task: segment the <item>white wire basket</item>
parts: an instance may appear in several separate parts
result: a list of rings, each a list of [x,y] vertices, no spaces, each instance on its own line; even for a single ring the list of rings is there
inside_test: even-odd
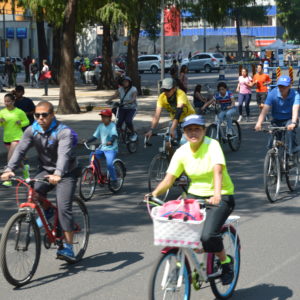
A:
[[[159,216],[159,207],[154,207],[151,211],[151,216],[153,220],[154,230],[154,245],[159,246],[170,246],[175,247],[194,248],[198,248],[200,245],[200,240],[202,229],[202,224],[205,220],[206,216],[205,210],[201,210],[201,212],[203,219],[199,221],[190,220],[186,221],[179,219],[174,218],[170,220],[168,218]]]

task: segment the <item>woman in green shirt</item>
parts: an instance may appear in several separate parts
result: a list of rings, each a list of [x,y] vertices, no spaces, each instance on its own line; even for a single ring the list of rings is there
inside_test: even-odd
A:
[[[190,115],[184,119],[182,126],[184,130],[185,137],[188,142],[179,148],[173,156],[165,177],[163,180],[151,194],[156,197],[166,192],[183,172],[190,178],[191,182],[188,191],[188,198],[205,198],[210,205],[207,209],[207,213],[203,228],[201,240],[205,251],[214,253],[219,257],[222,268],[221,280],[224,285],[230,284],[234,278],[233,263],[233,258],[226,255],[223,244],[220,232],[222,227],[226,220],[233,210],[234,206],[234,186],[227,171],[225,159],[221,148],[218,142],[205,136],[205,122],[203,116],[199,115]]]
[[[4,100],[5,108],[0,111],[0,126],[2,126],[4,131],[3,134],[3,140],[8,152],[8,162],[11,157],[18,143],[21,139],[23,135],[22,127],[29,125],[29,121],[25,113],[21,109],[14,107],[15,97],[11,94],[5,94]]]

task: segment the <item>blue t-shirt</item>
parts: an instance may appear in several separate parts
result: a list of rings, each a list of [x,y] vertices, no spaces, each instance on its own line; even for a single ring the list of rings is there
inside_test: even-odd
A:
[[[293,105],[299,105],[300,103],[300,98],[299,93],[292,89],[290,89],[287,99],[283,99],[279,90],[277,86],[270,92],[268,94],[265,104],[271,106],[272,112],[272,117],[276,120],[290,120],[292,117],[292,113]]]
[[[221,110],[227,110],[227,107],[230,106],[231,106],[232,100],[231,100],[233,96],[232,92],[228,91],[226,91],[226,93],[223,97],[220,93],[216,93],[214,97],[218,105],[219,103],[221,107]]]
[[[109,150],[113,150],[118,151],[118,143],[116,138],[112,145],[106,145],[107,142],[111,141],[113,135],[114,136],[118,136],[116,126],[114,122],[111,122],[110,124],[106,126],[102,123],[100,123],[93,135],[95,138],[100,139],[101,144],[99,148],[98,149],[105,151]]]

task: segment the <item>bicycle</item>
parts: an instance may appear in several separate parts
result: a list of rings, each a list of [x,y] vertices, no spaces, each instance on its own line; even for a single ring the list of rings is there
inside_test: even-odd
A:
[[[164,178],[169,165],[169,163],[173,154],[173,149],[166,145],[170,145],[173,147],[177,146],[177,142],[171,140],[170,131],[170,127],[167,127],[165,132],[152,134],[152,136],[159,136],[163,138],[162,145],[159,149],[159,153],[153,157],[149,166],[148,173],[148,189],[151,193],[156,187]],[[174,182],[174,186],[180,186],[185,192],[189,184],[187,176],[182,175]],[[144,147],[153,146],[146,137],[144,143]],[[170,190],[167,190],[163,196],[164,202],[168,195]]]
[[[118,128],[118,144],[125,144],[129,153],[134,153],[137,151],[138,145],[138,135],[136,131],[134,131],[135,136],[136,134],[136,139],[132,139],[132,133],[128,128],[126,124],[125,123],[125,128]],[[121,103],[116,102],[112,102],[112,109],[115,114],[116,120],[116,125],[118,122],[119,114],[119,110],[122,105],[119,104]]]
[[[290,191],[294,191],[297,187],[299,182],[299,176],[300,172],[299,167],[299,160],[298,153],[293,154],[293,162],[290,161],[287,149],[286,142],[286,127],[269,127],[268,129],[264,129],[263,131],[271,134],[273,142],[272,143],[272,148],[267,151],[264,162],[264,187],[268,200],[272,203],[276,201],[280,190],[280,186],[284,176],[286,181],[288,187]]]
[[[17,213],[10,218],[3,229],[0,245],[0,262],[2,271],[5,278],[10,284],[18,287],[27,284],[33,277],[37,269],[41,253],[41,236],[40,229],[36,222],[37,216],[41,219],[45,232],[43,239],[43,244],[46,249],[50,249],[52,244],[59,248],[63,247],[64,234],[59,224],[57,207],[48,200],[39,196],[38,201],[33,187],[35,182],[48,182],[44,179],[23,179],[19,177],[14,177],[9,180],[17,182],[16,191],[16,200],[19,208]],[[73,206],[72,211],[74,223],[74,227],[73,248],[75,256],[75,260],[67,260],[67,262],[72,264],[81,260],[85,253],[88,245],[89,235],[89,219],[87,210],[83,202],[79,199],[75,197],[73,201]],[[45,216],[43,205],[46,205],[54,210],[53,224]],[[24,186],[28,189],[26,202],[21,203],[18,194],[19,189]]]
[[[229,146],[232,151],[238,151],[240,147],[241,143],[241,129],[239,124],[236,120],[232,120],[232,134],[226,134],[227,125],[223,122],[219,122],[218,117],[218,110],[216,105],[215,108],[215,122],[211,124],[207,127],[206,134],[209,137],[215,139],[219,141],[220,145],[228,143]]]
[[[125,165],[122,160],[118,159],[114,160],[113,164],[117,178],[118,185],[116,186],[111,184],[109,173],[105,174],[102,172],[101,167],[100,161],[95,157],[95,153],[93,152],[91,157],[90,164],[84,168],[83,168],[79,183],[79,194],[82,199],[86,201],[90,200],[93,196],[96,188],[96,184],[102,185],[108,185],[109,190],[114,193],[118,192],[122,188],[126,174],[126,169]],[[97,150],[95,145],[88,146],[85,142],[84,145],[88,150],[93,151]]]
[[[209,283],[212,291],[217,299],[228,299],[234,292],[238,280],[240,268],[240,240],[238,234],[238,226],[239,216],[229,216],[221,230],[224,246],[226,253],[232,257],[234,262],[234,277],[232,282],[228,285],[222,285],[220,278],[221,274],[220,262],[214,253],[206,253],[201,247],[200,239],[202,226],[205,219],[207,206],[203,200],[198,200],[200,207],[200,211],[204,219],[198,222],[192,220],[198,228],[199,236],[196,235],[195,243],[199,246],[192,246],[187,243],[183,246],[173,246],[180,243],[180,237],[176,234],[183,234],[188,237],[195,232],[195,227],[188,232],[189,221],[160,217],[156,218],[157,207],[152,210],[151,214],[154,224],[154,240],[156,237],[156,230],[161,232],[164,228],[166,242],[159,242],[155,241],[156,246],[161,244],[166,247],[161,250],[161,255],[153,268],[152,274],[150,278],[149,295],[149,300],[170,299],[182,299],[186,300],[190,299],[191,289],[191,284],[196,291],[201,289],[204,283]],[[159,205],[163,202],[157,198],[152,200],[156,201]],[[168,230],[174,231],[171,234]],[[170,226],[165,226],[166,222]],[[177,240],[173,240],[175,235]],[[162,222],[160,226],[158,222]]]

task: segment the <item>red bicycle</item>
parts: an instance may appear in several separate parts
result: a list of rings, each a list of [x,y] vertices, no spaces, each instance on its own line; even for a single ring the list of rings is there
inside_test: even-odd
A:
[[[21,286],[29,282],[34,275],[37,269],[41,252],[41,238],[40,229],[35,221],[38,217],[41,219],[45,232],[43,240],[46,249],[50,249],[52,244],[59,248],[63,246],[64,234],[60,227],[58,217],[58,211],[57,207],[45,198],[41,198],[35,191],[33,187],[35,182],[48,182],[44,179],[23,179],[19,177],[14,177],[9,180],[16,181],[16,199],[19,211],[10,218],[6,224],[3,231],[0,244],[0,263],[4,277],[11,284],[15,286]],[[73,248],[76,260],[67,262],[74,263],[82,259],[88,246],[89,234],[89,219],[87,210],[81,199],[75,197],[73,201],[73,206],[72,210],[74,226]],[[51,207],[54,211],[54,217],[49,220],[46,219],[43,207]],[[27,202],[21,203],[19,195],[21,190],[25,185]]]
[[[79,195],[83,200],[87,201],[93,197],[96,188],[96,184],[102,185],[108,185],[108,188],[114,193],[118,192],[122,188],[126,174],[126,169],[123,161],[119,159],[115,159],[113,163],[117,179],[117,184],[112,186],[108,170],[106,174],[104,174],[101,169],[101,165],[99,160],[95,157],[95,153],[93,152],[89,165],[83,169],[79,185]],[[85,142],[84,144],[86,148],[91,151],[95,151],[96,147],[95,145],[88,145]]]

